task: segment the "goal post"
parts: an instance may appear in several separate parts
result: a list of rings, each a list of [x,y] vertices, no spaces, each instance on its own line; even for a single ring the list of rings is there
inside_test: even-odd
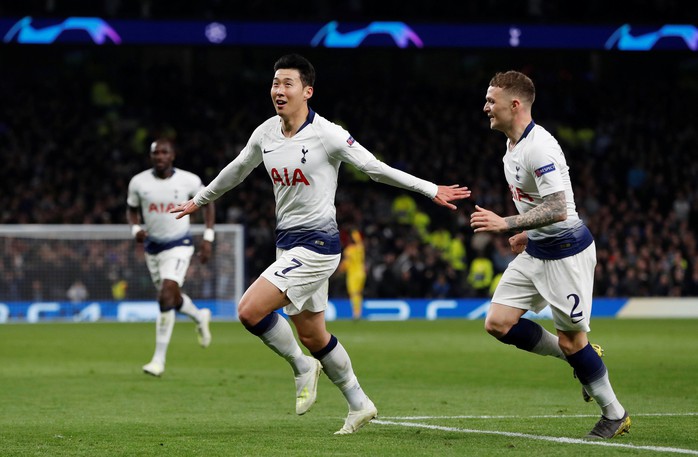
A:
[[[156,291],[153,285],[145,262],[143,244],[134,242],[129,225],[64,225],[19,224],[15,225],[0,225],[0,322],[27,320],[31,322],[56,319],[79,320],[113,319],[118,320],[151,320],[157,315]],[[199,307],[209,307],[217,319],[235,319],[237,304],[244,290],[244,227],[238,224],[219,224],[215,226],[216,236],[211,259],[205,264],[201,263],[196,255],[192,258],[183,289]],[[199,246],[204,228],[203,224],[193,224],[191,228],[195,246]]]

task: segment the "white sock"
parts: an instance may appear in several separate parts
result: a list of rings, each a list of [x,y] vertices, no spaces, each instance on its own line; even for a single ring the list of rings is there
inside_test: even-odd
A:
[[[301,373],[307,372],[311,367],[308,357],[304,355],[298,343],[295,338],[291,327],[285,318],[278,316],[275,324],[259,337],[263,342],[275,352],[289,362],[293,370],[295,376]]]
[[[185,294],[181,294],[183,301],[181,306],[178,311],[188,316],[193,320],[198,323],[200,321],[199,316],[199,309],[193,302],[189,296]]]
[[[552,356],[566,361],[566,358],[559,346],[559,340],[557,336],[543,329],[541,339],[531,351],[532,352],[544,356]]]
[[[156,343],[155,352],[153,356],[153,361],[156,361],[164,365],[165,363],[167,350],[169,345],[175,322],[175,312],[173,309],[165,312],[160,312],[158,319],[156,321]]]
[[[323,366],[323,370],[330,380],[338,387],[345,397],[349,405],[350,411],[356,411],[366,408],[369,399],[362,389],[354,373],[348,353],[338,341],[336,347],[319,360]]]
[[[587,393],[600,405],[603,416],[612,420],[617,420],[622,418],[625,412],[625,410],[619,402],[616,397],[612,387],[607,372],[601,378],[586,385],[584,387]]]

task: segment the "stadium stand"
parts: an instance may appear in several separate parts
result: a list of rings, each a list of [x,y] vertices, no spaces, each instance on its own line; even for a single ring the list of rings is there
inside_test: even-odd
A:
[[[317,95],[310,106],[327,117],[347,126],[356,139],[393,166],[435,181],[459,183],[473,188],[474,200],[462,203],[454,214],[417,199],[420,222],[405,223],[391,212],[400,191],[367,183],[347,168],[337,200],[338,220],[360,226],[365,236],[368,270],[366,297],[462,297],[476,294],[467,281],[468,268],[476,253],[467,220],[474,203],[512,214],[513,208],[500,170],[504,137],[490,131],[481,110],[488,78],[494,70],[522,69],[537,83],[536,120],[559,137],[575,177],[577,208],[596,237],[599,261],[595,289],[598,296],[698,296],[698,255],[696,243],[698,224],[698,163],[694,158],[696,114],[686,107],[698,100],[696,57],[680,52],[631,55],[582,51],[502,53],[455,50],[393,52],[379,49],[348,51],[302,50],[318,67]],[[128,177],[148,166],[147,146],[153,138],[167,134],[179,143],[178,165],[209,180],[238,153],[254,127],[274,112],[267,96],[272,62],[287,49],[252,48],[222,49],[147,47],[120,49],[8,47],[1,49],[3,75],[0,84],[0,154],[3,191],[0,195],[0,224],[125,224],[125,200]],[[243,223],[246,228],[247,282],[251,282],[274,255],[269,242],[274,235],[274,206],[267,175],[259,168],[244,184],[221,200],[217,208],[218,223]],[[253,2],[243,11],[228,11],[230,2],[174,2],[173,17],[208,17],[212,15],[262,20],[262,2]],[[10,257],[0,259],[0,281],[20,299],[31,299],[39,286],[17,279],[37,277]],[[87,14],[96,2],[31,2],[40,14]],[[127,17],[165,17],[160,2],[149,2],[151,10],[127,10],[128,2],[102,2],[100,10]],[[444,229],[466,248],[460,259],[453,259],[431,234]],[[492,239],[488,249],[495,275],[503,270],[510,255],[500,239]],[[477,8],[476,20],[495,20],[500,1],[445,3]],[[388,16],[389,10],[372,10],[374,2],[347,2],[347,14]],[[678,17],[672,2],[647,2],[667,18]],[[67,285],[41,284],[42,295],[49,300],[53,289],[64,298]],[[537,2],[528,2],[522,16],[535,22]],[[541,18],[572,18],[566,11],[543,11]],[[317,13],[305,20],[324,17],[323,2],[311,2]],[[12,5],[2,5],[0,15],[21,14]],[[332,294],[344,294],[342,281],[334,281]],[[591,1],[589,11],[605,2]],[[646,72],[648,64],[663,71]]]

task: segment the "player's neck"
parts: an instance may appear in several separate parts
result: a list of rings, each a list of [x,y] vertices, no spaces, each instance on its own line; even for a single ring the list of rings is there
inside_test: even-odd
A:
[[[527,117],[521,117],[517,119],[512,123],[512,127],[506,132],[506,136],[508,137],[509,141],[510,149],[516,146],[522,137],[526,129],[533,119],[529,116]]]
[[[287,117],[283,116],[281,117],[282,121],[282,132],[285,137],[289,138],[294,136],[307,119],[309,114],[309,109],[307,105]]]
[[[172,167],[162,170],[153,169],[153,174],[158,178],[162,179],[166,179],[172,176],[174,172],[174,169],[175,168]]]

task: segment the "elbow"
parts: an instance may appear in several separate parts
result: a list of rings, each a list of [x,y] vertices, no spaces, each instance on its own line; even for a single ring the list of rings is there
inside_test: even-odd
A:
[[[381,162],[377,160],[372,160],[364,164],[364,166],[359,168],[359,170],[367,175],[372,181],[380,183],[382,182],[382,177],[383,175],[381,171],[382,167],[381,166]]]
[[[562,222],[566,220],[567,220],[568,216],[566,211],[558,213],[555,216],[555,222]]]
[[[362,171],[374,182],[381,183],[381,175],[379,174],[374,173],[373,171],[361,170]]]

